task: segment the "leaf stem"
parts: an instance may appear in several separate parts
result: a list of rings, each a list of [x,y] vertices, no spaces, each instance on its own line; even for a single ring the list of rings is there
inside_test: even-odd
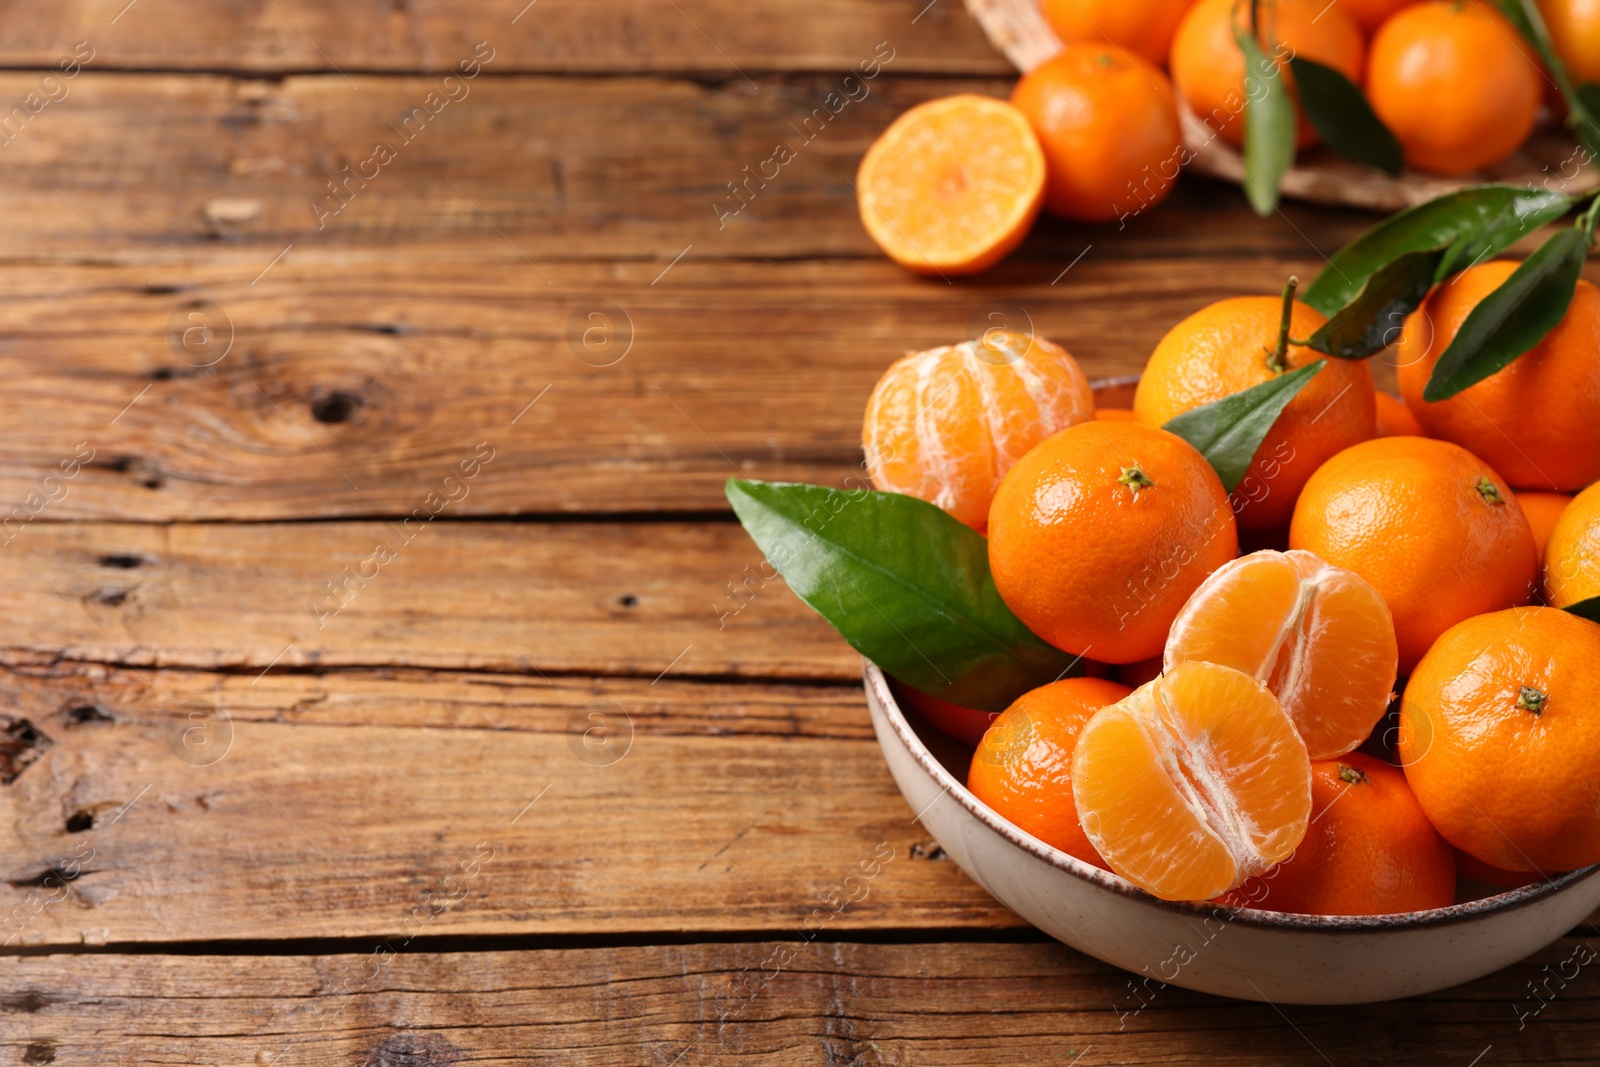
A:
[[[1289,333],[1295,292],[1298,285],[1298,276],[1290,275],[1282,291],[1282,303],[1278,335],[1275,349],[1269,356],[1267,363],[1270,370],[1280,374],[1288,369],[1287,350],[1290,342]]]
[[[1593,245],[1597,219],[1600,214],[1600,193],[1597,193],[1577,219],[1575,225],[1585,236],[1587,244]]]

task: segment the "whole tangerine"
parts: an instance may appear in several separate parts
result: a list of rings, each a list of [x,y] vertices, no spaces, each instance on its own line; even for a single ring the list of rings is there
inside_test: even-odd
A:
[[[1162,651],[1172,620],[1205,577],[1237,554],[1237,528],[1222,483],[1202,454],[1176,435],[1138,423],[1090,422],[1056,433],[1018,462],[1000,483],[989,513],[989,562],[998,593],[1019,619],[1045,640],[1066,651],[1116,665],[1146,659]]]
[[[1040,6],[1046,22],[1068,48],[1080,44],[1109,44],[1132,53],[1152,64],[1165,64],[1173,35],[1179,22],[1193,0],[1041,0]]]
[[[1237,29],[1248,25],[1239,0],[1200,0],[1186,13],[1174,36],[1169,66],[1178,92],[1197,117],[1229,143],[1237,147],[1243,145],[1243,114],[1247,110],[1245,57],[1234,36]],[[1264,5],[1257,35],[1264,56],[1276,63],[1275,77],[1282,77],[1292,93],[1295,88],[1287,60],[1294,55],[1332,67],[1359,84],[1362,75],[1364,43],[1360,29],[1339,5],[1316,0],[1278,0]],[[1301,113],[1297,129],[1297,147],[1306,148],[1318,141],[1316,131]]]
[[[1440,634],[1466,618],[1529,602],[1538,570],[1538,554],[1530,526],[1505,481],[1485,462],[1455,444],[1426,438],[1378,438],[1346,449],[1319,468],[1306,484],[1295,509],[1289,532],[1289,546],[1309,551],[1329,563],[1355,572],[1380,590],[1394,617],[1401,675],[1409,673]]]
[[[1600,478],[1600,289],[1580,279],[1566,315],[1539,343],[1500,370],[1450,398],[1430,403],[1422,395],[1436,364],[1474,308],[1509,277],[1519,264],[1503,259],[1470,268],[1438,288],[1407,319],[1395,351],[1401,395],[1427,435],[1455,442],[1487,461],[1517,488],[1573,492]]]
[[[1373,38],[1367,59],[1366,95],[1374,111],[1401,144],[1407,164],[1445,175],[1467,174],[1500,161],[1523,144],[1535,125],[1541,98],[1541,74],[1519,42],[1518,33],[1490,4],[1476,0],[1432,0],[1404,8],[1384,23]]]
[[[1134,402],[1135,413],[1146,425],[1161,426],[1180,414],[1273,379],[1324,357],[1319,353],[1292,343],[1280,357],[1276,347],[1282,319],[1282,300],[1274,297],[1235,297],[1209,305],[1175,325],[1156,346],[1139,381]],[[1317,468],[1343,449],[1373,437],[1376,430],[1376,398],[1370,370],[1364,361],[1326,359],[1324,365],[1289,403],[1255,452],[1248,472],[1233,491],[1233,503],[1241,530],[1279,529],[1288,522],[1301,489]],[[1295,301],[1289,324],[1290,335],[1305,339],[1327,320],[1315,309]]]
[[[863,442],[867,470],[876,489],[912,495],[939,506],[966,524],[982,531],[997,484],[1014,463],[1045,438],[1066,427],[1093,418],[1093,389],[1068,351],[1041,337],[992,329],[977,340],[906,355],[889,367],[873,389],[864,413]]]
[[[1600,5],[1593,0],[1536,0],[1554,48],[1574,83],[1583,84],[1600,81]]]
[[[1429,822],[1401,771],[1363,753],[1350,753],[1333,760],[1312,762],[1312,817],[1307,833],[1291,858],[1224,895],[1220,901],[1231,906],[1301,914],[1338,915],[1374,915],[1418,911],[1447,906],[1454,901],[1456,870],[1454,851]]]
[[[1123,699],[1132,689],[1108,680],[1083,677],[1058,681],[1023,694],[994,721],[979,743],[968,773],[968,787],[977,798],[1021,829],[1049,845],[1103,869],[1109,869],[1081,829],[1071,790],[1071,760],[1080,731],[1099,709]]]
[[[1498,869],[1548,874],[1600,862],[1600,776],[1594,773],[1600,750],[1600,625],[1553,608],[1527,606],[1476,616],[1449,629],[1428,652],[1409,680],[1400,706],[1399,752],[1406,777],[1430,821],[1453,846]]]
[[[1020,78],[1010,102],[1027,116],[1037,134],[1046,159],[1047,179],[1044,209],[1061,217],[1083,221],[1107,221],[1142,210],[1164,200],[1176,183],[1179,167],[1185,160],[1177,110],[1166,74],[1144,59],[1104,45],[1073,44]]]
[[[1600,482],[1576,496],[1558,518],[1552,530],[1544,551],[1544,587],[1552,606],[1562,608],[1600,596]]]

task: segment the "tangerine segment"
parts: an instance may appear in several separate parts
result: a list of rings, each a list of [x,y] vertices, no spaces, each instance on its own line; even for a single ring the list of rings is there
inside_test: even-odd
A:
[[[914,272],[934,274],[973,273],[995,264],[1022,241],[1039,211],[1045,191],[1046,171],[1042,148],[1025,115],[1007,102],[973,94],[963,94],[925,102],[902,115],[874,142],[861,162],[857,178],[858,208],[868,235],[893,259]]]
[[[939,506],[969,526],[983,530],[997,484],[1012,466],[1038,443],[1061,429],[1089,420],[1094,412],[1093,393],[1087,378],[1067,350],[1043,338],[1001,330],[989,330],[981,339],[906,355],[886,369],[868,400],[863,423],[863,448],[873,484],[878,489],[914,496]]]
[[[1218,663],[1244,672],[1267,685],[1294,723],[1312,759],[1327,760],[1359,747],[1385,712],[1396,676],[1398,655],[1396,634],[1390,610],[1377,589],[1353,572],[1328,564],[1309,552],[1262,550],[1240,558],[1213,572],[1190,599],[1173,624],[1165,652],[1166,669],[1191,660]]]
[[[1213,898],[1290,856],[1307,831],[1311,800],[1310,763],[1303,743],[1277,701],[1263,684],[1227,666],[1187,661],[1094,716],[1079,735],[1071,772],[1074,799],[1086,836],[1113,871],[1156,896],[1171,900],[1200,900]]]

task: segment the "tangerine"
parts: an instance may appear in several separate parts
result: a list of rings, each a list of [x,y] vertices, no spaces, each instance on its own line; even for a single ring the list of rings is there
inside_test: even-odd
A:
[[[1101,44],[1077,44],[1070,46],[1020,78],[1010,101],[1027,116],[1040,140],[1048,168],[1044,210],[1067,219],[1095,222],[1116,219],[1161,202],[1174,187],[1182,161],[1182,134],[1170,84],[1163,72],[1144,59]]]
[[[919,714],[931,725],[945,735],[969,745],[976,745],[999,713],[965,707],[906,685],[896,679],[892,686],[898,700]]]
[[[1168,900],[1209,900],[1289,857],[1306,832],[1311,806],[1310,765],[1303,742],[1273,695],[1261,683],[1229,667],[1196,661],[1184,663],[1095,714],[1081,730],[1071,765],[1072,792],[1085,836],[1113,871],[1156,896]]]
[[[909,354],[892,364],[874,387],[864,414],[863,441],[866,465],[875,488],[914,496],[939,506],[969,526],[983,530],[996,487],[1008,470],[1037,444],[1060,429],[1091,419],[1094,409],[1091,385],[1068,351],[1044,338],[992,329],[975,341]]]
[[[1042,0],[1040,5],[1045,21],[1067,47],[1082,44],[1111,44],[1119,54],[1125,49],[1151,64],[1165,64],[1172,38],[1179,22],[1193,0]]]
[[[1124,408],[1104,408],[1096,406],[1094,418],[1101,421],[1118,421],[1127,422],[1138,421],[1132,409]]]
[[[1166,670],[1196,659],[1236,668],[1266,684],[1293,721],[1312,759],[1322,760],[1345,754],[1362,744],[1386,710],[1396,677],[1397,645],[1391,613],[1379,591],[1355,573],[1328,564],[1307,552],[1262,550],[1236,559],[1213,572],[1195,592],[1173,623],[1164,654]]]
[[[1387,602],[1395,623],[1400,674],[1408,674],[1438,636],[1454,624],[1473,616],[1528,602],[1538,567],[1538,554],[1529,525],[1508,486],[1490,466],[1457,445],[1424,437],[1377,438],[1345,450],[1323,465],[1307,483],[1294,512],[1289,535],[1290,548],[1304,549],[1336,566],[1355,572],[1375,586]]]
[[[1337,759],[1311,763],[1312,816],[1306,835],[1290,858],[1225,895],[1220,901],[1229,905],[1300,914],[1339,915],[1373,915],[1412,912],[1447,906],[1454,902],[1456,878],[1455,852],[1430,824],[1401,771],[1366,754],[1352,753]]]
[[[1554,48],[1574,83],[1581,84],[1600,82],[1600,5],[1591,0],[1536,0]]]
[[[1245,59],[1234,34],[1242,26],[1239,0],[1199,0],[1187,11],[1174,36],[1169,66],[1175,86],[1194,114],[1235,148],[1243,144],[1243,114],[1247,108]],[[1361,31],[1340,6],[1318,0],[1278,0],[1262,7],[1262,21],[1256,34],[1264,55],[1276,64],[1275,76],[1284,78],[1293,93],[1293,79],[1287,60],[1297,55],[1334,68],[1358,84],[1362,73],[1364,44]],[[1298,121],[1297,145],[1303,149],[1317,142],[1316,131],[1301,113]]]
[[[1126,697],[1132,690],[1112,681],[1083,677],[1058,681],[1023,694],[994,721],[979,743],[970,767],[967,785],[974,795],[1011,823],[1049,845],[1103,869],[1108,869],[1081,829],[1070,786],[1071,759],[1081,729],[1099,709]]]
[[[1162,651],[1172,619],[1207,575],[1237,554],[1237,534],[1233,514],[1216,473],[1198,451],[1174,434],[1137,423],[1091,422],[1068,428],[1045,440],[1020,460],[1002,480],[989,511],[989,562],[995,584],[1004,602],[1036,635],[1066,651],[1116,665],[1145,659]]]
[[[1432,0],[1403,8],[1380,27],[1372,40],[1367,60],[1366,94],[1373,110],[1401,143],[1407,164],[1446,175],[1470,173],[1500,161],[1523,144],[1534,127],[1541,100],[1541,72],[1518,42],[1518,31],[1488,3],[1477,0]]]
[[[1427,435],[1455,442],[1490,463],[1517,488],[1572,492],[1600,478],[1600,289],[1580,279],[1566,315],[1537,345],[1492,375],[1446,400],[1427,402],[1422,395],[1436,364],[1472,310],[1511,275],[1518,263],[1502,259],[1470,268],[1436,289],[1406,321],[1396,352],[1401,393]]]
[[[1386,392],[1379,391],[1375,394],[1376,404],[1376,437],[1404,436],[1425,436],[1421,425],[1403,401]]]
[[[1368,37],[1381,26],[1394,13],[1419,0],[1339,0],[1339,5]]]
[[[1551,532],[1544,554],[1544,586],[1551,605],[1558,608],[1565,608],[1600,595],[1600,482],[1577,495],[1562,513]]]
[[[1142,422],[1159,427],[1178,415],[1259,384],[1324,357],[1313,350],[1292,344],[1280,352],[1278,345],[1285,302],[1275,297],[1236,297],[1216,302],[1177,323],[1158,343],[1138,383],[1133,409]],[[1279,529],[1289,521],[1299,492],[1316,469],[1341,450],[1372,437],[1376,431],[1376,393],[1366,361],[1329,359],[1289,403],[1255,452],[1249,470],[1233,492],[1233,504],[1241,530]],[[1289,335],[1306,338],[1327,320],[1315,309],[1296,301],[1290,306]]]
[[[1600,861],[1600,775],[1595,774],[1600,748],[1600,625],[1550,607],[1525,607],[1476,616],[1452,627],[1441,636],[1412,674],[1402,698],[1398,748],[1406,776],[1430,821],[1451,844],[1481,861],[1505,871],[1548,873],[1573,869]]]
[[[1563,493],[1528,491],[1520,491],[1516,493],[1518,502],[1529,522],[1541,555],[1560,516],[1570,503],[1573,497]]]
[[[921,103],[900,116],[869,148],[858,170],[856,185],[859,213],[867,232],[892,260],[915,272],[941,275],[975,273],[996,263],[1023,241],[1043,202],[1047,166],[1037,138],[1023,113],[1004,101],[973,94],[962,94]]]

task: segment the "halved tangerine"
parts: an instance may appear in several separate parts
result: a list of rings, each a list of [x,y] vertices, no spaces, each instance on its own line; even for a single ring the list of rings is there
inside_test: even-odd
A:
[[[1228,666],[1187,661],[1096,714],[1081,731],[1070,770],[1073,795],[1085,835],[1113,871],[1154,895],[1169,900],[1203,900],[1216,897],[1289,857],[1306,833],[1311,807],[1311,767],[1304,744],[1273,694],[1257,680]]]
[[[1267,685],[1297,728],[1312,760],[1327,760],[1351,751],[1362,743],[1385,712],[1396,679],[1398,652],[1394,623],[1387,604],[1375,587],[1353,572],[1330,565],[1310,552],[1261,550],[1239,558],[1214,571],[1189,599],[1170,631],[1165,653],[1165,668],[1193,660],[1222,664],[1244,672]]]
[[[857,174],[858,209],[867,232],[892,259],[915,272],[933,274],[973,273],[995,264],[1022,241],[1042,207],[1047,168],[1039,141],[1023,112],[1004,101],[974,94],[962,94],[928,101],[904,113],[869,147]]]

